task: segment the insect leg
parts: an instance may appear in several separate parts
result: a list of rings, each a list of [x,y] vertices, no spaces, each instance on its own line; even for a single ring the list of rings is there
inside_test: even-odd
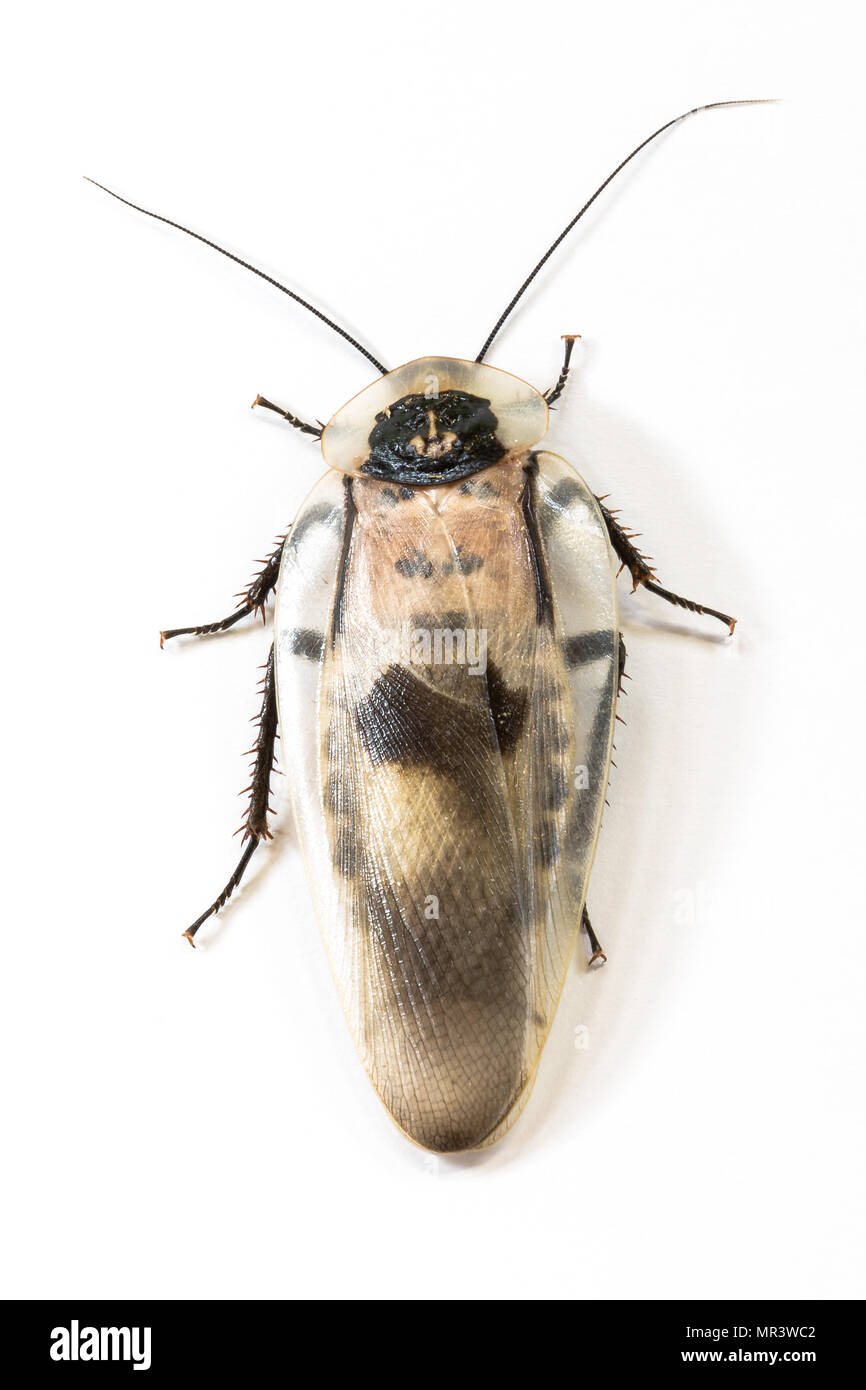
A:
[[[590,967],[597,963],[603,964],[607,961],[607,957],[602,948],[598,938],[595,933],[591,923],[587,907],[584,904],[581,921],[581,928],[586,932],[592,953],[588,963]]]
[[[207,635],[226,631],[252,612],[260,611],[264,620],[265,605],[277,582],[281,558],[286,536],[280,542],[276,550],[263,563],[263,568],[237,597],[243,598],[244,602],[237,610],[226,618],[212,623],[186,628],[165,630],[160,633],[160,647],[164,646],[165,641],[181,635]]]
[[[263,692],[256,742],[250,752],[255,754],[251,783],[245,790],[250,792],[250,804],[242,827],[244,841],[248,841],[239,862],[224,888],[214,901],[183,934],[193,946],[195,933],[207,919],[221,909],[239,884],[252,857],[261,840],[271,838],[267,818],[272,809],[268,803],[271,773],[274,768],[274,748],[277,735],[277,708],[274,660],[274,647],[272,643],[261,688]]]
[[[576,665],[596,659],[610,649],[608,644],[611,634],[603,632],[588,633],[583,639],[572,639],[570,653],[567,645],[566,652],[566,661]],[[581,928],[586,932],[591,952],[588,963],[590,967],[607,962],[607,956],[592,926],[586,904],[584,904],[581,919]],[[620,633],[617,652],[618,696],[623,693],[623,681],[628,678],[625,670],[627,655],[625,643]],[[582,644],[579,648],[578,641]]]
[[[581,335],[562,335],[565,343],[564,360],[558,380],[554,386],[544,393],[548,406],[552,407],[562,394],[568,379],[570,371],[570,363],[575,341],[579,339]]]
[[[619,520],[616,513],[606,508],[603,499],[597,498],[608,530],[612,546],[621,562],[621,566],[628,569],[633,580],[633,591],[640,585],[674,605],[698,614],[714,617],[726,625],[732,635],[737,620],[729,615],[676,594],[664,588],[656,582],[656,572],[649,558],[643,555],[633,543],[636,534],[626,530]]]
[[[278,414],[302,433],[319,439],[323,432],[323,426],[313,426],[305,422],[291,412],[279,406],[272,403],[258,394],[251,407],[261,406]]]
[[[619,637],[618,670],[618,696],[624,693],[623,680],[632,678],[626,673],[627,650],[625,642],[620,632]]]

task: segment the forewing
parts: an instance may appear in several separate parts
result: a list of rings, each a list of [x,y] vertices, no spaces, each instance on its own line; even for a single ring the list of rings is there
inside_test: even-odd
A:
[[[575,470],[558,456],[545,452],[534,455],[537,471],[532,485],[540,544],[554,605],[554,630],[540,628],[533,682],[533,720],[515,761],[515,780],[524,804],[523,819],[529,829],[524,845],[526,879],[532,890],[534,1018],[540,1048],[549,1030],[575,944],[602,819],[608,780],[618,684],[619,635],[614,563],[603,518],[595,498]]]

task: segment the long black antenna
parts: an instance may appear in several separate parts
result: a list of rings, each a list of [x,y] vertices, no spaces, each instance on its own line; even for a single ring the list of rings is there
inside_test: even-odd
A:
[[[127,206],[145,215],[173,227],[198,240],[261,278],[297,302],[322,321],[353,346],[384,376],[389,370],[381,363],[346,330],[309,302],[264,272],[260,270],[196,232],[170,219],[136,205],[95,181],[84,176],[91,183]]]
[[[648,137],[631,152],[603,182],[550,246],[535,266],[506,307],[486,339],[475,361],[481,362],[507,319],[525,292],[553,253],[602,192],[630,161],[650,143],[669,128],[695,114],[716,108],[772,103],[778,99],[747,99],[736,101],[714,102],[690,110],[669,121]]]

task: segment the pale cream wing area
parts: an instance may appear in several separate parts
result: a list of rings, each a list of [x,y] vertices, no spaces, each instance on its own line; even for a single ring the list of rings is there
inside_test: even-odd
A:
[[[302,509],[284,556],[277,615],[278,674],[282,747],[320,924],[349,1026],[368,1074],[392,1117],[413,1141],[439,1152],[477,1147],[498,1138],[526,1100],[573,949],[604,798],[616,679],[616,611],[610,555],[597,504],[567,464],[547,454],[528,478],[525,457],[506,461],[462,483],[428,493],[362,479],[325,478]]]

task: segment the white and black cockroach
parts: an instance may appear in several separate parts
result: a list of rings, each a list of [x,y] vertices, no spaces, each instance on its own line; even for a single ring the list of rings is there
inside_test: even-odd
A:
[[[698,111],[752,102],[721,102],[699,107],[663,125],[627,156],[557,237],[501,314],[474,360],[427,356],[390,371],[342,327],[292,291],[188,228],[160,217],[274,284],[348,340],[380,375],[319,428],[259,396],[256,401],[320,444],[328,471],[308,496],[289,531],[228,618],[162,633],[161,640],[225,632],[276,596],[275,631],[265,671],[242,857],[221,893],[185,934],[191,944],[203,923],[229,900],[268,830],[268,799],[278,728],[312,895],[338,991],[358,1052],[380,1098],[403,1134],[425,1149],[446,1154],[485,1147],[506,1133],[528,1098],[580,929],[586,933],[590,966],[606,959],[588,916],[586,896],[606,793],[616,707],[627,655],[619,629],[616,580],[619,571],[671,604],[717,619],[732,634],[736,619],[663,588],[629,532],[566,461],[540,447],[552,408],[567,385],[574,338],[566,335],[561,376],[545,393],[484,361],[492,342],[543,265],[615,175],[662,132]]]

